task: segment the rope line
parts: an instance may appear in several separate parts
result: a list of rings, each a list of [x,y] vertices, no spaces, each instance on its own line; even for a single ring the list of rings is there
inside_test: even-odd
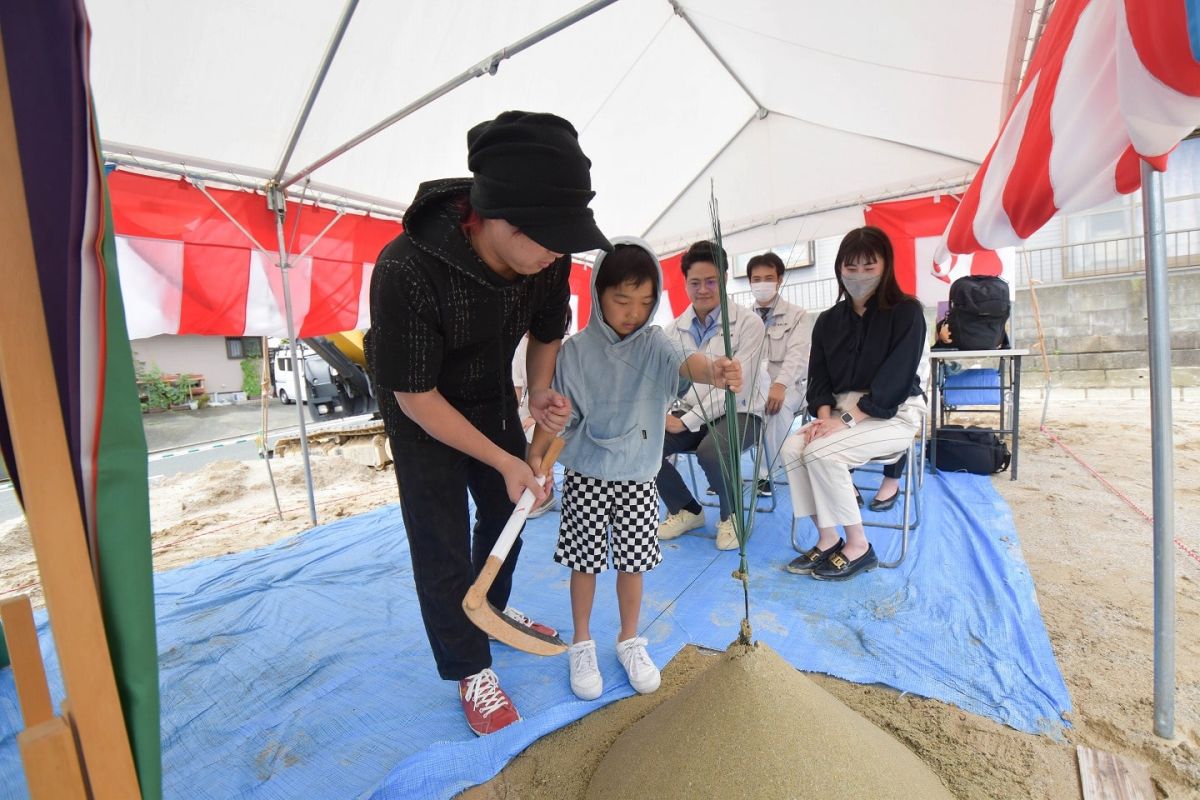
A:
[[[1094,469],[1052,432],[1043,425],[1039,430],[1060,447],[1103,485],[1140,515],[1148,522],[1153,524],[1153,516],[1145,511],[1133,500]],[[1200,555],[1185,545],[1178,537],[1174,537],[1173,541],[1180,550],[1200,565]]]

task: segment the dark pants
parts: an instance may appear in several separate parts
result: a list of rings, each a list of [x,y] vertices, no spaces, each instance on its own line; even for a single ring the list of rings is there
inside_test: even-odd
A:
[[[726,484],[721,465],[722,460],[728,455],[728,414],[715,422],[710,433],[709,425],[703,425],[698,432],[666,433],[664,441],[664,458],[657,477],[658,492],[672,515],[695,500],[677,468],[666,459],[672,455],[685,452],[695,452],[699,463],[711,487],[716,490],[720,503],[720,519],[725,520],[731,513],[731,493]],[[741,438],[740,452],[757,442],[761,421],[758,416],[738,412],[737,417]]]
[[[414,578],[423,620],[440,676],[447,680],[460,680],[492,665],[488,636],[468,620],[460,604],[486,561],[491,549],[514,508],[499,471],[439,442],[405,442],[391,441],[403,517],[409,542]],[[512,584],[512,576],[522,543],[518,537],[488,593],[488,600],[499,610],[506,608]],[[523,459],[527,442],[514,412],[503,431],[497,419],[495,430],[483,432],[507,452]],[[476,518],[472,535],[467,500],[468,490],[476,505]]]
[[[892,464],[885,465],[883,469],[883,474],[885,477],[898,479],[902,477],[907,461],[907,454],[903,454],[899,460]]]

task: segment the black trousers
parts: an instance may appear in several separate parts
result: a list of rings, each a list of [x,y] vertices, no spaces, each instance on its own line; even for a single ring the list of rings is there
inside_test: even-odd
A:
[[[439,442],[391,441],[403,516],[410,547],[414,578],[422,617],[440,677],[456,681],[492,666],[488,636],[467,619],[461,604],[513,510],[502,476],[495,469]],[[482,433],[506,451],[523,459],[527,443],[515,411],[504,428],[498,418],[493,428]],[[488,593],[488,600],[501,611],[507,604],[512,584],[512,575],[523,543],[518,537]],[[472,532],[467,500],[468,492],[476,505],[476,518]]]
[[[670,514],[676,513],[695,499],[683,478],[674,465],[667,460],[669,456],[684,452],[695,452],[700,466],[712,488],[716,490],[720,506],[720,519],[728,519],[732,509],[731,490],[726,484],[721,464],[728,456],[728,428],[729,418],[726,414],[714,422],[711,434],[706,423],[698,432],[666,433],[664,439],[664,458],[656,478],[660,496]],[[761,423],[759,416],[738,412],[737,421],[741,435],[741,452],[745,450],[757,441]]]

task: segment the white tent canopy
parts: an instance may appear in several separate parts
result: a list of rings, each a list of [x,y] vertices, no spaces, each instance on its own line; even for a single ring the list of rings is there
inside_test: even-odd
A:
[[[619,0],[499,64],[498,72],[465,83],[313,172],[313,186],[401,210],[422,180],[466,174],[465,132],[474,124],[509,108],[552,111],[573,121],[593,162],[594,207],[601,229],[610,235],[642,233],[663,253],[707,234],[710,178],[714,180],[730,249],[736,252],[840,232],[861,222],[860,205],[873,199],[964,186],[997,133],[1014,66],[1025,51],[1022,0],[790,0],[691,0],[676,7],[667,0]],[[276,172],[344,8],[327,0],[216,0],[200,3],[171,0],[88,0],[93,36],[91,72],[105,151],[258,177]],[[572,0],[459,0],[443,3],[364,1],[355,9],[285,172],[289,177],[494,53],[575,10]]]

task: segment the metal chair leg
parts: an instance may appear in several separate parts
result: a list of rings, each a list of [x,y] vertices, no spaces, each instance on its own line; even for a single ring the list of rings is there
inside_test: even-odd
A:
[[[908,458],[905,471],[903,507],[903,519],[900,527],[901,533],[901,552],[896,560],[889,562],[879,562],[879,568],[895,568],[903,562],[907,554],[910,531],[919,525],[919,492],[914,500],[913,488],[915,464],[915,443],[910,442],[908,450]],[[915,520],[910,518],[910,508],[917,514]]]
[[[694,452],[685,452],[677,455],[687,456],[687,466],[689,474],[689,479],[693,496],[701,505],[711,508],[719,508],[719,501],[705,500],[698,487],[698,482],[694,466],[695,456]],[[756,503],[756,513],[770,513],[774,511],[777,503],[773,493],[767,504],[757,503],[757,477],[750,479],[743,479],[743,493],[748,485],[751,489],[752,495]]]
[[[807,552],[809,548],[800,546],[797,542],[796,537],[796,523],[798,518],[793,515],[791,519],[791,524],[789,532],[792,547],[796,552],[801,553]]]

